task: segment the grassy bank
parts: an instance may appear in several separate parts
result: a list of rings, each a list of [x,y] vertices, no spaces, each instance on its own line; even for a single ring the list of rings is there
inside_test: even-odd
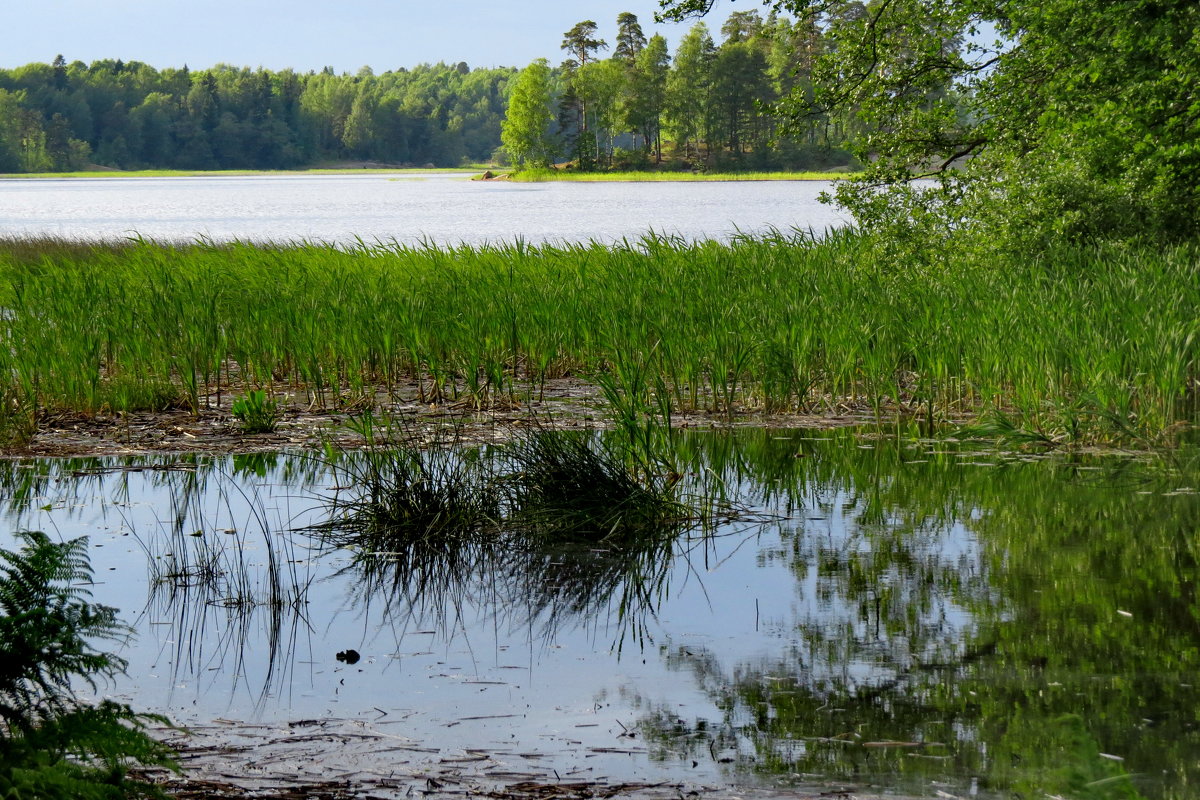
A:
[[[1061,441],[1153,437],[1200,416],[1200,289],[1198,248],[1064,248],[1040,258],[1009,258],[987,252],[948,254],[945,261],[899,265],[881,258],[875,242],[843,230],[818,243],[773,238],[692,244],[657,237],[624,246],[365,247],[225,245],[90,244],[44,240],[0,241],[0,371],[8,420],[56,409],[121,411],[184,403],[199,411],[214,392],[244,384],[306,391],[317,405],[363,396],[375,386],[398,387],[415,376],[422,379],[421,399],[464,397],[482,403],[530,389],[522,385],[572,373],[600,380],[634,409],[669,401],[673,408],[726,413],[749,411],[839,412],[849,407],[930,420],[984,418],[997,430]]]
[[[846,172],[818,172],[812,171],[790,172],[777,172],[697,173],[682,171],[627,171],[605,172],[580,172],[561,170],[525,170],[508,175],[510,180],[521,182],[569,181],[574,182],[681,182],[690,181],[713,182],[744,181],[802,181],[838,179],[846,176]]]

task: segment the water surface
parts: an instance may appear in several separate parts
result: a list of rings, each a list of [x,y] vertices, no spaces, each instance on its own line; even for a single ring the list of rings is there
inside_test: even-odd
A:
[[[321,498],[339,478],[308,456],[254,456],[214,459],[5,462],[8,528],[91,536],[97,599],[120,607],[139,633],[127,651],[131,675],[112,690],[127,701],[194,725],[219,719],[267,723],[329,718],[394,722],[437,759],[488,748],[523,753],[559,775],[906,792],[924,796],[1186,798],[1200,776],[1198,541],[1200,506],[1196,469],[1123,458],[1029,455],[917,440],[864,442],[845,433],[748,431],[733,435],[703,434],[680,440],[680,454],[698,474],[718,475],[744,514],[711,530],[673,532],[664,545],[633,552],[588,548],[519,553],[451,548],[431,557],[322,551],[303,528],[328,516]],[[164,575],[208,559],[225,578],[164,581]],[[335,658],[350,647],[362,655],[353,666]],[[286,602],[267,604],[273,586]]]
[[[0,180],[0,235],[52,235],[76,239],[119,238],[134,235],[163,240],[215,240],[279,241],[310,240],[347,243],[361,241],[435,242],[441,244],[507,242],[519,237],[532,242],[636,239],[651,230],[696,239],[727,239],[735,234],[797,229],[821,231],[845,223],[843,216],[817,199],[831,184],[825,181],[648,183],[520,183],[472,181],[462,174],[426,174],[415,176],[364,175],[230,176],[156,178]]]

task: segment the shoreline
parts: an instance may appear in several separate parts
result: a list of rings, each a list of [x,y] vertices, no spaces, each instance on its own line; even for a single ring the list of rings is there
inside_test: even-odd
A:
[[[843,180],[856,173],[842,171],[834,172],[810,171],[742,172],[636,171],[598,172],[576,172],[556,169],[545,171],[497,173],[492,179],[480,176],[479,180],[506,180],[521,183],[573,182],[582,183],[636,183],[681,182],[811,182]]]
[[[367,444],[345,424],[366,407],[361,401],[344,408],[316,409],[307,406],[303,394],[272,395],[282,403],[283,417],[271,433],[244,433],[229,409],[237,392],[224,391],[218,403],[214,395],[197,416],[185,409],[86,414],[78,412],[49,413],[39,422],[38,430],[25,446],[0,449],[0,458],[7,460],[54,458],[108,458],[162,456],[220,456],[270,452],[314,450],[331,443],[340,448],[354,449]],[[468,401],[428,404],[417,399],[415,382],[405,388],[401,397],[378,388],[368,405],[377,413],[382,409],[429,433],[452,426],[458,429],[463,443],[502,442],[521,429],[537,426],[559,430],[608,429],[614,426],[598,386],[578,379],[562,378],[545,382],[544,395],[531,401],[499,402],[481,409]],[[845,407],[840,413],[768,413],[750,409],[734,413],[697,411],[673,415],[674,427],[682,429],[720,429],[754,427],[781,429],[828,429],[866,425],[876,421],[869,409]]]
[[[328,175],[376,175],[437,174],[452,173],[466,175],[477,174],[480,170],[480,165],[461,167],[407,167],[346,164],[337,166],[320,166],[307,168],[268,170],[181,170],[159,169],[131,170],[104,169],[63,172],[37,173],[0,173],[0,180],[42,180],[102,178],[106,179],[129,178],[188,178]]]

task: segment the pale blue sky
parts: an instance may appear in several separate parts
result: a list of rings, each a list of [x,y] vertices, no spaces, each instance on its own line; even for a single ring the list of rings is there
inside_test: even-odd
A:
[[[340,73],[368,65],[378,72],[425,62],[466,62],[472,66],[523,66],[539,56],[558,64],[564,56],[559,48],[563,33],[580,20],[593,19],[600,25],[601,36],[612,42],[617,14],[627,10],[637,15],[648,35],[656,30],[664,34],[673,50],[684,33],[685,25],[653,26],[657,0],[516,0],[195,0],[0,0],[0,29],[5,35],[0,50],[0,67],[14,67],[34,61],[49,62],[60,52],[68,61],[113,58],[142,61],[156,67],[208,67],[220,62],[249,67],[318,69],[328,64]],[[707,23],[715,30],[733,8],[725,1]],[[757,7],[757,3],[739,3],[739,7]]]

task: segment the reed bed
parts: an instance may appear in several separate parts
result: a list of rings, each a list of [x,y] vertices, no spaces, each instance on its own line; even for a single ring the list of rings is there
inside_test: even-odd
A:
[[[481,405],[534,392],[546,380],[570,374],[603,380],[607,396],[633,398],[638,406],[730,414],[752,411],[822,413],[855,410],[936,421],[985,418],[1053,440],[1159,436],[1200,413],[1200,252],[1199,248],[1073,247],[1026,259],[977,249],[919,260],[891,260],[865,235],[845,230],[816,239],[778,234],[723,243],[691,242],[654,235],[616,245],[507,243],[478,247],[413,246],[379,242],[350,247],[321,244],[0,241],[0,416],[71,410],[91,414],[186,405],[196,412],[248,386],[304,393],[313,405],[340,403],[413,385],[421,401],[468,400]]]

